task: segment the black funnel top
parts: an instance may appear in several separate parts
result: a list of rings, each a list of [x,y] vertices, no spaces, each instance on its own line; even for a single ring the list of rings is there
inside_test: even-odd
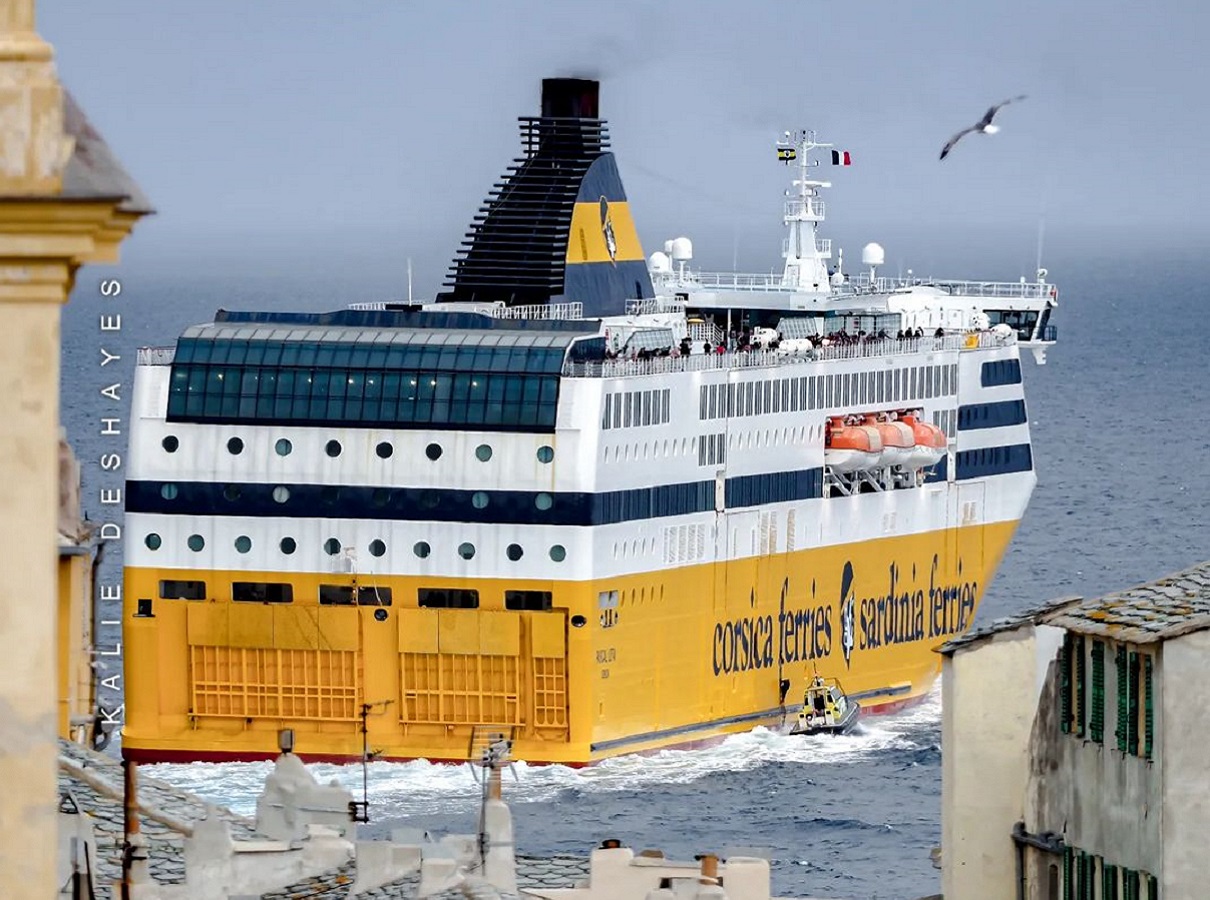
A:
[[[599,82],[595,80],[571,78],[549,78],[542,81],[542,118],[572,118],[599,119]]]

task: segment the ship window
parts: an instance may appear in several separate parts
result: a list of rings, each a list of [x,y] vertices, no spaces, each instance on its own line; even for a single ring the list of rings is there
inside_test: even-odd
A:
[[[338,500],[340,496],[340,488],[329,485],[324,485],[320,490],[320,499],[323,504],[329,506],[335,504]]]
[[[428,459],[435,461],[441,457],[442,453],[442,449],[440,445],[435,443],[430,443],[426,448],[425,453]]]
[[[951,392],[950,383],[950,366],[945,366],[941,368],[941,392],[943,396],[947,395]]]
[[[200,535],[194,534],[187,539],[187,545],[189,549],[195,552],[199,552],[204,548],[205,544],[204,538]]]
[[[423,608],[452,608],[471,609],[479,607],[479,596],[477,590],[467,589],[433,589],[419,588],[418,593],[418,605]]]
[[[622,395],[620,392],[613,395],[613,412],[612,419],[614,428],[618,428],[622,427]]]
[[[489,496],[487,492],[477,491],[472,494],[471,500],[472,504],[475,509],[485,509],[489,504]]]
[[[265,603],[292,603],[292,585],[288,583],[270,583],[236,582],[232,584],[232,600],[236,602]]]
[[[386,551],[386,546],[384,542],[378,538],[370,542],[368,549],[371,555],[375,557],[382,557]]]
[[[374,505],[378,507],[384,507],[390,502],[391,496],[391,491],[384,488],[375,488],[371,494],[371,500]]]
[[[238,536],[234,543],[235,549],[242,554],[246,554],[251,551],[252,543],[251,538],[245,535]]]
[[[330,585],[320,584],[319,589],[319,605],[354,605],[354,590],[353,586],[337,585]]]
[[[511,590],[505,592],[505,606],[506,610],[525,611],[549,611],[552,607],[552,593],[548,591],[535,591]]]
[[[551,494],[543,492],[535,495],[534,504],[537,509],[543,511],[551,509],[553,502],[553,498]]]
[[[472,559],[475,555],[476,551],[475,545],[469,542],[464,542],[458,546],[458,552],[461,558],[468,560]]]
[[[227,443],[227,450],[233,455],[239,455],[244,450],[244,443],[239,437],[232,437]]]
[[[383,460],[390,458],[393,454],[393,447],[391,443],[387,442],[379,442],[376,447],[376,455]]]
[[[172,500],[176,498],[178,494],[178,486],[173,483],[166,483],[162,485],[160,492],[163,499]]]
[[[566,551],[564,546],[556,544],[551,547],[549,553],[551,559],[556,562],[562,562],[566,557]]]
[[[392,606],[392,589],[388,587],[368,586],[358,587],[357,598],[358,605],[367,606]]]
[[[481,444],[476,448],[475,455],[482,462],[486,462],[490,460],[493,452],[491,446],[486,444]]]
[[[296,549],[296,541],[290,537],[284,537],[281,541],[279,546],[283,554],[289,555],[294,553]]]
[[[506,555],[509,560],[513,561],[517,561],[523,557],[523,548],[519,545],[514,543],[509,545],[506,549]]]
[[[179,439],[173,435],[169,435],[164,437],[161,443],[164,450],[169,453],[175,453],[179,447]]]
[[[536,455],[539,462],[544,464],[548,464],[554,459],[554,450],[552,446],[545,445],[538,448]]]
[[[290,454],[292,450],[292,442],[284,437],[276,441],[275,446],[275,452],[280,456],[284,457]]]
[[[328,457],[334,458],[340,456],[342,449],[341,444],[335,440],[329,440],[325,446],[325,452]]]
[[[415,556],[419,558],[427,558],[431,552],[431,547],[427,542],[421,541],[414,544],[413,551]]]
[[[272,497],[274,501],[280,504],[286,503],[290,497],[290,492],[288,488],[279,484],[272,489]]]
[[[632,391],[625,394],[624,411],[624,427],[630,427],[632,424],[632,417],[633,395]]]
[[[941,396],[941,366],[932,366],[933,377],[932,380],[933,392],[933,396]]]
[[[329,555],[334,556],[341,552],[341,544],[339,540],[333,537],[326,540],[323,545],[324,551]]]
[[[171,599],[202,600],[206,599],[206,586],[204,581],[174,580],[160,580],[159,585],[159,595],[161,599]]]

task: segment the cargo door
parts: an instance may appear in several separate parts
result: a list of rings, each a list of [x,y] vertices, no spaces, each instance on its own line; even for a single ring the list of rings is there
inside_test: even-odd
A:
[[[528,685],[524,732],[540,740],[566,742],[569,737],[567,644],[567,617],[566,610],[556,610],[523,614],[527,641],[527,679]]]

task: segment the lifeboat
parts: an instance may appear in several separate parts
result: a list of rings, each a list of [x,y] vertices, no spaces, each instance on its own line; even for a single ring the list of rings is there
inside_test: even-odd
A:
[[[880,461],[881,466],[909,466],[912,458],[916,441],[912,428],[903,422],[897,421],[878,421],[874,415],[867,415],[864,424],[878,430],[884,448]]]
[[[940,428],[910,415],[903,415],[901,422],[911,428],[916,443],[906,464],[909,468],[921,468],[934,465],[945,455],[948,441],[946,436]]]
[[[845,425],[842,418],[834,418],[829,422],[825,435],[824,462],[836,472],[850,472],[874,468],[880,464],[883,450],[881,437],[876,427],[867,425]]]

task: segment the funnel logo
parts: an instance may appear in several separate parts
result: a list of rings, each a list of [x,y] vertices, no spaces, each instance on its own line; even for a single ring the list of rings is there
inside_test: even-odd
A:
[[[851,593],[854,573],[851,562],[846,562],[842,576],[840,597],[841,603],[841,645],[847,669],[850,667],[851,653],[855,645],[854,599]]]
[[[617,242],[610,213],[608,200],[604,196],[600,196],[600,210],[601,226],[607,251],[612,262],[616,263],[617,247]]]

